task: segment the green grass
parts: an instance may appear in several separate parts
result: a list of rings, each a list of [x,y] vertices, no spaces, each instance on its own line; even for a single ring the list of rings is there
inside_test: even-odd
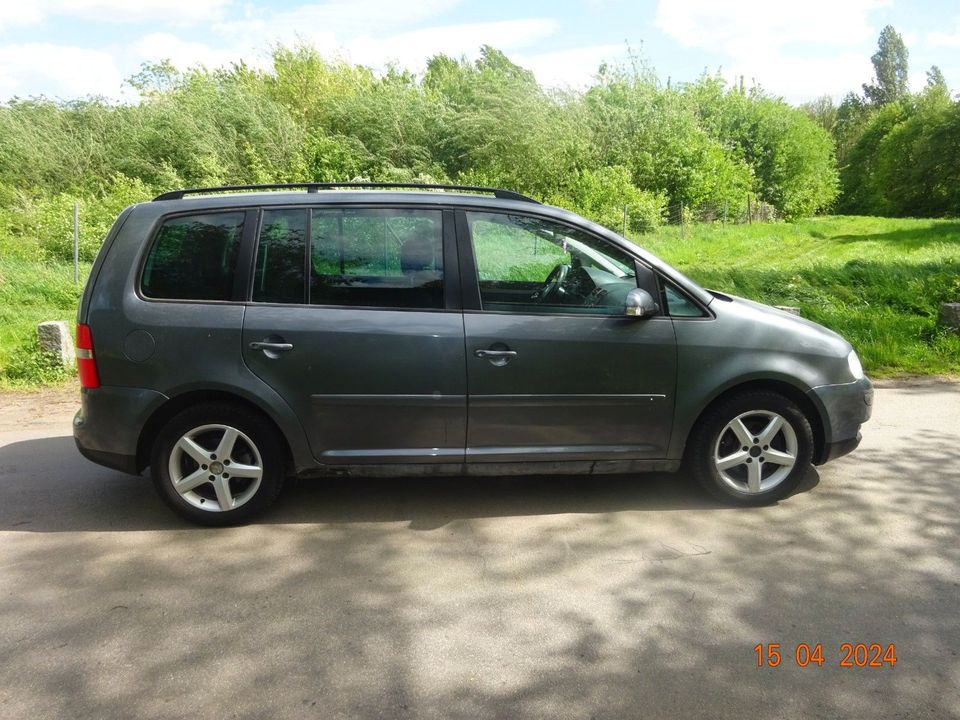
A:
[[[804,316],[838,331],[857,348],[869,373],[876,377],[900,374],[933,374],[960,375],[960,336],[937,326],[938,309],[941,302],[960,301],[960,220],[909,220],[843,216],[818,218],[792,224],[708,225],[668,228],[636,238],[639,243],[706,286],[770,304],[799,305]],[[72,325],[83,281],[89,271],[89,263],[81,266],[81,283],[74,286],[71,265],[33,261],[0,256],[0,387],[41,385],[61,380],[64,376],[43,362],[36,351],[35,328],[40,321],[63,319]]]
[[[960,336],[936,324],[940,303],[960,301],[960,220],[923,220],[838,216],[812,219],[792,224],[708,225],[668,228],[637,238],[637,242],[705,286],[770,304],[800,306],[802,315],[837,331],[856,347],[869,373],[877,377],[899,374],[960,374]]]
[[[73,329],[77,306],[83,285],[90,268],[90,263],[81,264],[80,283],[74,285],[72,264],[41,262],[0,257],[0,387],[21,387],[57,383],[70,375],[47,361],[40,353],[36,341],[36,327],[39,322],[50,320],[65,320]]]

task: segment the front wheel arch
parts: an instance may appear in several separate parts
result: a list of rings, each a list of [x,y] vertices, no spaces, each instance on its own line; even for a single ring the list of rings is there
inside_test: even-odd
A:
[[[807,394],[789,383],[778,380],[759,379],[739,383],[724,390],[704,406],[690,427],[684,446],[684,457],[686,458],[691,437],[704,418],[718,406],[725,403],[732,397],[753,392],[769,392],[782,395],[799,407],[807,419],[813,432],[814,446],[814,464],[819,464],[826,447],[826,432],[823,416]]]

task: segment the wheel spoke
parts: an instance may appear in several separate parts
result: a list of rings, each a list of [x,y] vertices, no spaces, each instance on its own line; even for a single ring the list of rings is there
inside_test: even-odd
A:
[[[259,478],[262,474],[262,468],[257,465],[232,464],[227,467],[227,470],[231,477],[246,478]]]
[[[747,466],[748,470],[748,488],[750,492],[759,492],[761,488],[761,476],[762,464],[758,462],[753,462]]]
[[[182,494],[190,491],[208,481],[209,472],[199,467],[196,471],[179,480],[174,483],[175,489]]]
[[[215,452],[218,460],[230,459],[238,436],[238,431],[231,427],[227,427],[224,432],[223,436],[220,441]]]
[[[229,485],[229,480],[222,477],[217,477],[213,482],[214,487],[218,503],[221,511],[231,510],[233,506],[233,497]]]
[[[200,465],[208,463],[210,452],[202,447],[189,437],[185,436],[178,441],[177,445],[181,450],[189,455],[189,456]]]
[[[718,458],[716,461],[716,467],[721,471],[726,470],[739,465],[744,464],[746,459],[750,456],[748,452],[738,451],[723,458]]]
[[[761,433],[757,436],[761,445],[769,445],[770,443],[783,426],[784,422],[783,418],[778,415],[775,415]]]
[[[772,449],[767,449],[764,453],[765,462],[771,463],[784,466],[790,466],[794,464],[796,460],[795,456],[785,452]]]
[[[736,418],[729,423],[728,428],[733,431],[741,445],[746,446],[752,445],[753,437],[740,418]]]

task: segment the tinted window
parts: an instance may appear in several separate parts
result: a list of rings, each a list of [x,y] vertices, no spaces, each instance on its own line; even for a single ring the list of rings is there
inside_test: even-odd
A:
[[[145,264],[142,280],[143,295],[153,298],[199,300],[229,300],[232,296],[236,262],[245,213],[233,212],[178,217],[166,220],[161,227]]]
[[[581,231],[542,219],[515,215],[469,212],[467,216],[475,253],[482,306],[486,310],[544,313],[624,314],[626,294],[637,286],[636,267],[633,258],[617,248]]]
[[[253,301],[287,303],[305,303],[306,227],[307,211],[303,209],[264,210],[259,238],[252,296]]]
[[[311,223],[311,268],[310,303],[375,307],[443,308],[442,215],[440,211],[412,209],[314,209]]]

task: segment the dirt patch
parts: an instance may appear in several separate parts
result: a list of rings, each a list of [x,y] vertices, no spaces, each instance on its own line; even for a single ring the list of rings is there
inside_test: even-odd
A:
[[[75,381],[63,385],[27,391],[0,390],[0,432],[20,430],[27,428],[47,426],[61,426],[65,428],[65,432],[69,432],[73,417],[80,405],[79,388]]]

